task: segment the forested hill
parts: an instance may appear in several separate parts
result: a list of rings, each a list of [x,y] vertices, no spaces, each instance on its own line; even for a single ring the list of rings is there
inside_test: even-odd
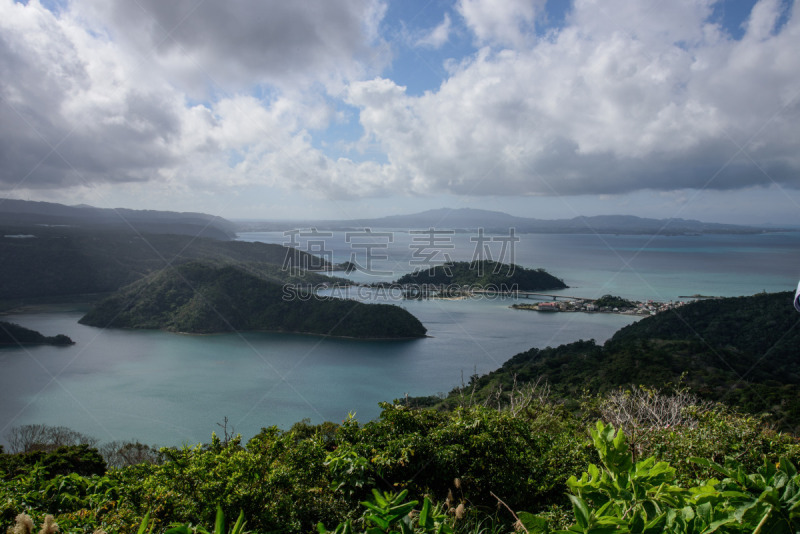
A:
[[[620,330],[602,347],[591,341],[582,341],[554,348],[532,349],[511,358],[498,370],[472,380],[465,390],[480,400],[502,391],[511,391],[516,376],[517,386],[537,380],[546,380],[554,393],[566,400],[576,400],[585,392],[605,392],[622,386],[641,385],[662,388],[669,384],[686,386],[705,399],[723,402],[752,413],[769,412],[773,422],[786,429],[800,431],[800,316],[792,305],[792,294],[788,292],[746,297],[699,301],[643,319]],[[456,388],[443,405],[453,405],[464,392]]]
[[[154,274],[121,290],[100,303],[79,321],[90,326],[153,329],[192,333],[208,333],[238,331],[267,331],[309,333],[334,336],[376,339],[424,337],[426,330],[420,321],[401,307],[382,304],[366,304],[350,300],[322,297],[288,290],[280,284],[233,265],[213,265],[206,262],[191,262]]]
[[[283,267],[288,260],[288,265],[303,267],[325,267],[324,261],[302,251],[272,244],[226,241],[182,235],[156,234],[141,234],[131,230],[104,230],[100,227],[91,229],[67,227],[33,227],[25,229],[0,226],[0,256],[3,260],[3,275],[0,279],[0,300],[58,297],[62,296],[110,292],[168,266],[198,259],[234,262],[246,262],[254,265]]]
[[[714,347],[728,347],[744,353],[759,354],[772,363],[785,359],[800,359],[800,315],[793,307],[793,292],[771,294],[763,293],[747,297],[701,300],[680,308],[673,313],[660,314],[647,320],[639,321],[623,328],[613,336],[611,343],[616,344],[634,340],[658,339],[665,340],[677,340],[690,339],[703,342]]]
[[[396,283],[401,284],[421,284],[481,287],[493,286],[497,288],[509,288],[513,286],[520,290],[532,291],[550,289],[564,289],[568,287],[562,280],[548,273],[542,269],[531,269],[511,264],[504,264],[488,260],[474,262],[453,262],[414,272],[400,277]]]
[[[236,237],[234,223],[217,216],[201,213],[194,213],[148,210],[116,209],[107,209],[88,206],[67,206],[62,204],[11,199],[0,199],[0,226],[53,227],[70,227],[88,229],[96,228],[115,229],[119,231],[135,231],[141,233],[181,234],[196,237],[205,237],[224,240],[230,240]]]

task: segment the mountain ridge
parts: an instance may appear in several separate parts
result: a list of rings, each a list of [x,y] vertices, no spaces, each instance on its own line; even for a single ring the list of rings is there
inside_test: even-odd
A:
[[[299,226],[330,230],[342,230],[367,227],[386,228],[396,228],[400,227],[412,229],[431,228],[466,231],[481,228],[488,231],[499,231],[508,232],[511,227],[518,233],[578,233],[687,235],[700,234],[756,234],[783,231],[783,228],[750,226],[720,223],[711,223],[690,219],[675,218],[665,219],[644,218],[632,215],[611,215],[579,216],[568,219],[544,219],[514,216],[503,212],[471,208],[438,208],[407,215],[390,215],[385,217],[342,220],[255,221],[241,221],[236,228],[240,231],[271,231],[284,230]]]
[[[137,233],[190,235],[194,237],[206,237],[221,240],[231,240],[236,238],[235,224],[219,216],[196,212],[180,212],[153,210],[136,210],[124,208],[101,208],[85,205],[70,206],[58,203],[9,199],[0,199],[0,226],[22,227],[39,226],[71,226],[87,228],[101,225],[106,229],[112,228],[122,231]]]

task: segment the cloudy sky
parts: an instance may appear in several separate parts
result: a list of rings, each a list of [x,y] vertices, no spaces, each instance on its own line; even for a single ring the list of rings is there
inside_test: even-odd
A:
[[[202,211],[233,218],[347,218],[415,212],[438,207],[474,207],[544,218],[620,213],[643,216],[696,218],[709,221],[788,224],[800,221],[800,12],[791,0],[301,0],[0,0],[0,196],[96,206]]]

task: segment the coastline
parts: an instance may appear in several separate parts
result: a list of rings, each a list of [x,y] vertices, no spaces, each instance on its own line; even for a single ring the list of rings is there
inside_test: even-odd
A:
[[[689,302],[679,301],[658,302],[653,300],[643,301],[629,301],[632,306],[598,306],[594,305],[595,300],[589,299],[584,300],[576,299],[575,300],[542,302],[537,304],[517,303],[510,305],[509,308],[518,310],[533,311],[544,313],[576,313],[599,314],[613,314],[640,317],[645,317],[682,307]]]

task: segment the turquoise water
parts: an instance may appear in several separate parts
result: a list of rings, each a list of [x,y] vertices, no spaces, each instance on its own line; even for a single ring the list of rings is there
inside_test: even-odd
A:
[[[474,372],[488,372],[523,350],[591,338],[602,342],[634,318],[619,315],[541,314],[508,309],[511,300],[409,301],[400,303],[424,323],[431,337],[408,342],[334,340],[308,336],[258,333],[193,336],[151,331],[102,330],[77,324],[84,309],[60,307],[3,318],[50,335],[63,332],[78,343],[71,347],[0,348],[0,437],[14,426],[33,423],[68,426],[106,441],[128,438],[161,445],[206,442],[225,417],[246,439],[270,424],[285,428],[302,419],[340,421],[353,411],[361,421],[373,418],[379,414],[378,402],[408,395],[425,395],[448,391]],[[634,298],[668,300],[683,294],[739,295],[793,289],[800,274],[800,237],[796,234],[779,235],[658,238],[621,236],[522,236],[515,252],[517,264],[548,269],[573,287],[563,293],[589,297],[610,293]],[[387,251],[389,266],[377,267],[399,273],[411,271],[408,234],[399,234]],[[469,235],[455,235],[456,249],[447,249],[453,259],[471,259]],[[347,260],[351,251],[342,234],[330,245],[337,262]],[[282,234],[260,234],[262,240],[282,243]],[[354,276],[371,281],[376,278],[359,273]]]
[[[570,288],[565,294],[593,298],[609,293],[639,300],[675,300],[684,295],[743,296],[763,291],[774,292],[795,288],[800,274],[800,232],[755,235],[681,236],[574,235],[522,234],[511,252],[507,251],[504,260],[528,267],[542,268],[563,279]],[[374,260],[372,270],[393,273],[387,276],[373,276],[356,272],[352,278],[362,282],[388,281],[421,267],[418,256],[415,260],[414,236],[403,230],[391,232],[393,240],[388,249],[373,249],[374,255],[386,255],[386,260]],[[477,244],[474,232],[443,235],[444,242],[422,252],[434,255],[431,261],[441,263],[446,254],[454,261],[469,261],[474,257]],[[347,261],[354,254],[358,263],[367,264],[365,251],[346,242],[346,232],[332,232],[330,237],[299,241],[301,250],[313,249],[323,240],[333,262]],[[282,244],[289,239],[280,232],[242,233],[240,239]],[[492,259],[500,260],[502,250],[500,242],[489,242]],[[373,244],[380,244],[380,239],[374,239]]]

